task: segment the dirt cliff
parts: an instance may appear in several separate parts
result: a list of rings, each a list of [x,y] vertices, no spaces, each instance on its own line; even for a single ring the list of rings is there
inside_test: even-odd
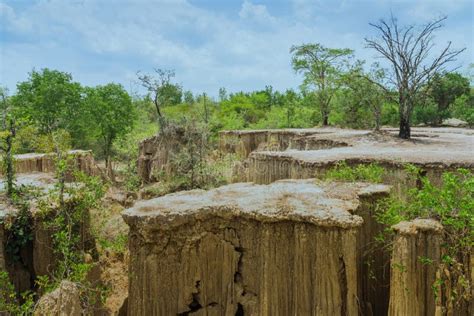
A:
[[[433,287],[435,283],[437,271],[437,265],[440,260],[442,237],[442,227],[436,220],[424,220],[421,219],[410,222],[401,222],[393,227],[397,234],[394,240],[391,264],[391,277],[389,315],[442,315],[440,308],[436,303],[435,294]]]
[[[239,181],[251,181],[257,183],[269,183],[281,179],[302,179],[322,176],[329,169],[339,162],[345,162],[349,165],[376,163],[384,167],[387,171],[384,177],[383,182],[395,186],[395,192],[400,192],[405,187],[413,187],[416,183],[410,183],[405,170],[406,164],[412,164],[420,167],[429,179],[434,183],[438,183],[443,171],[452,171],[460,167],[474,170],[474,161],[471,154],[474,149],[474,132],[466,129],[430,129],[414,129],[414,136],[412,141],[401,140],[392,136],[390,130],[380,134],[364,131],[337,131],[330,133],[309,136],[305,139],[317,139],[330,147],[313,150],[295,150],[291,149],[279,151],[261,151],[257,150],[251,153],[244,164],[246,168],[241,168],[239,177],[234,177]],[[341,146],[344,142],[349,146]]]
[[[124,218],[130,227],[130,280],[128,310],[130,315],[185,315],[193,313],[208,315],[352,315],[358,314],[358,277],[357,244],[363,219],[356,214],[361,205],[359,197],[387,193],[387,186],[316,184],[314,180],[295,181],[280,181],[270,185],[235,184],[208,191],[197,190],[173,194],[147,201],[140,202],[124,213]]]
[[[143,183],[155,182],[158,174],[162,173],[167,174],[172,174],[172,166],[168,163],[175,153],[177,153],[184,140],[185,134],[185,130],[179,126],[169,125],[161,134],[143,140],[139,145],[139,155],[137,163],[137,171],[139,176]],[[161,135],[167,135],[164,137]]]
[[[15,172],[19,174],[27,174],[36,172],[49,173],[55,173],[55,154],[48,154],[31,153],[25,154],[15,155]],[[100,173],[96,165],[91,151],[74,150],[69,152],[70,162],[74,168],[87,174],[96,176],[100,174]]]
[[[393,227],[396,233],[393,243],[391,263],[390,301],[389,306],[389,315],[431,315],[435,316],[442,315],[472,315],[474,311],[473,301],[456,305],[453,301],[454,295],[460,292],[451,282],[450,275],[453,271],[449,271],[443,267],[443,246],[446,247],[446,241],[443,227],[438,221],[431,219],[416,219],[412,221],[403,221]],[[447,278],[442,279],[442,274]]]
[[[245,130],[223,131],[219,132],[219,151],[226,153],[235,153],[246,159],[252,151],[260,150],[283,151],[292,146],[292,148],[305,146],[307,145],[305,141],[306,137],[312,135],[320,133],[324,133],[328,132],[320,129],[267,129],[263,130]]]

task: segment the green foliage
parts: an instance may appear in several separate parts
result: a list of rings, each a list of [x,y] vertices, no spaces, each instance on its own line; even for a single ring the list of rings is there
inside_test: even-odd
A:
[[[474,127],[474,93],[472,89],[468,95],[464,95],[457,98],[452,106],[452,116],[467,122],[471,128]]]
[[[399,118],[399,112],[398,106],[396,103],[392,102],[387,102],[387,101],[382,104],[381,115],[381,124],[384,125],[393,126],[397,126]]]
[[[430,103],[425,104],[422,106],[415,107],[413,114],[413,120],[414,124],[417,124],[422,123],[426,125],[435,125],[439,123],[439,117],[440,113],[438,112],[437,105],[432,102],[428,102]],[[445,117],[445,114],[441,115]]]
[[[209,129],[204,125],[200,124],[194,120],[181,120],[180,122],[170,123],[164,131],[165,135],[171,139],[178,137],[180,146],[178,150],[173,153],[169,162],[170,167],[173,172],[171,179],[175,186],[181,189],[205,188],[214,187],[223,183],[223,181],[213,167],[209,158],[211,149]],[[170,181],[169,175],[165,175],[165,180]]]
[[[445,172],[442,177],[442,183],[439,187],[434,185],[425,177],[421,177],[421,187],[409,189],[407,200],[388,199],[380,206],[376,216],[377,221],[388,227],[385,233],[389,232],[389,228],[403,220],[412,220],[418,218],[432,218],[437,220],[443,225],[445,241],[442,246],[442,262],[434,262],[427,258],[419,258],[423,264],[437,264],[441,271],[449,271],[448,275],[444,272],[438,282],[442,284],[449,282],[454,290],[452,299],[455,304],[459,304],[470,301],[471,297],[470,291],[472,284],[470,284],[469,267],[470,257],[474,241],[474,176],[471,171],[459,168],[456,172]],[[407,170],[414,176],[419,177],[419,170],[411,165]],[[379,240],[384,238],[379,235]]]
[[[449,110],[451,106],[458,97],[469,94],[470,88],[469,79],[458,73],[452,73],[435,74],[430,85],[430,95],[436,105],[436,123],[441,123],[442,120],[449,117]]]
[[[6,271],[0,271],[0,314],[24,316],[32,315],[33,313],[35,303],[34,298],[35,296],[33,292],[29,291],[24,292],[18,297]]]
[[[78,184],[66,185],[60,181],[46,196],[38,201],[39,214],[46,228],[52,231],[53,248],[57,261],[51,277],[44,277],[37,280],[38,285],[46,292],[50,291],[57,287],[62,280],[66,279],[84,285],[85,299],[90,299],[100,290],[91,287],[86,280],[86,276],[91,267],[90,263],[85,262],[84,252],[88,249],[87,244],[90,242],[85,234],[84,226],[89,222],[89,211],[99,206],[100,201],[105,192],[105,187],[100,179],[96,177],[90,177],[80,172],[75,172],[74,177]],[[56,164],[59,175],[64,175],[64,171],[69,165],[66,159],[60,157]]]
[[[117,237],[112,240],[101,238],[98,241],[102,248],[111,250],[116,253],[120,254],[124,254],[127,250],[128,244],[128,234],[119,234]]]
[[[402,220],[411,220],[417,218],[437,218],[447,229],[467,229],[474,232],[474,217],[472,216],[474,211],[474,177],[470,171],[459,168],[457,172],[444,172],[442,179],[442,186],[438,187],[434,185],[425,177],[421,178],[422,184],[421,189],[413,188],[408,191],[408,200],[393,204],[389,211],[398,216],[396,220],[388,220],[390,223]],[[410,167],[409,172],[413,174],[418,173],[415,167]],[[380,221],[385,223],[385,220]]]
[[[31,227],[32,229],[32,219],[28,203],[22,202],[22,204],[18,203],[19,209],[18,213],[5,223],[6,236],[6,240],[5,251],[9,258],[10,258],[14,261],[20,261],[21,259],[20,252],[28,243],[32,241],[33,237]]]
[[[340,116],[340,121],[338,125],[354,128],[372,128],[379,130],[382,118],[382,106],[387,98],[386,93],[379,83],[385,75],[385,71],[377,64],[372,65],[370,72],[364,72],[363,67],[363,62],[359,61],[350,71],[342,75],[341,79],[344,84],[336,94],[338,102],[341,107],[338,112]],[[368,120],[369,116],[373,119]]]
[[[375,240],[386,245],[393,235],[392,226],[403,221],[408,221],[420,218],[430,218],[438,220],[443,226],[445,241],[442,245],[442,262],[435,262],[432,258],[422,257],[417,259],[424,265],[437,265],[441,271],[449,271],[449,273],[443,273],[433,288],[438,289],[440,285],[449,283],[452,288],[452,295],[451,300],[456,304],[463,304],[471,300],[471,287],[469,269],[471,251],[474,244],[474,176],[471,171],[464,169],[459,169],[455,172],[443,172],[441,185],[434,185],[422,174],[420,169],[412,165],[407,165],[406,170],[409,180],[418,180],[419,186],[407,190],[407,196],[403,199],[392,196],[379,202],[377,206],[375,219],[386,228]],[[350,181],[364,181],[380,183],[384,173],[384,169],[377,165],[359,165],[353,168],[344,163],[340,163],[324,175],[326,179]],[[405,267],[398,265],[393,266],[404,271]]]
[[[109,84],[104,86],[98,86],[94,88],[87,88],[85,102],[90,121],[89,122],[90,133],[93,133],[100,142],[104,158],[108,161],[111,154],[112,146],[115,139],[124,135],[132,129],[136,114],[135,108],[130,97],[121,85],[113,84]]]
[[[355,167],[350,166],[345,162],[341,162],[331,169],[327,171],[324,177],[329,180],[349,181],[353,182],[357,181],[361,181],[377,183],[381,183],[385,172],[384,168],[379,165],[374,163],[368,164],[360,164]]]
[[[45,293],[49,292],[57,288],[61,281],[65,279],[81,284],[81,299],[85,308],[92,308],[98,299],[103,295],[104,289],[99,286],[92,286],[86,278],[92,264],[85,261],[85,252],[88,248],[87,244],[91,242],[86,238],[84,226],[89,222],[89,211],[93,208],[98,207],[101,198],[105,192],[105,188],[100,179],[75,172],[74,178],[81,184],[64,187],[66,196],[62,203],[61,189],[59,185],[49,193],[47,197],[39,201],[38,206],[45,226],[52,231],[53,248],[57,262],[51,276],[41,276],[36,281],[39,288]]]
[[[59,128],[72,129],[74,120],[79,114],[81,99],[81,87],[79,83],[73,82],[71,74],[45,68],[40,71],[33,70],[29,75],[28,80],[17,85],[17,94],[13,100],[22,116],[35,123],[42,132],[47,134]]]
[[[349,61],[353,56],[353,50],[349,49],[335,49],[323,47],[321,44],[316,43],[314,44],[303,44],[299,46],[293,46],[290,50],[292,57],[292,65],[295,72],[304,74],[304,79],[302,87],[305,90],[316,88],[317,107],[319,107],[323,120],[323,125],[328,125],[328,120],[331,110],[331,101],[340,84],[341,75],[349,68]]]

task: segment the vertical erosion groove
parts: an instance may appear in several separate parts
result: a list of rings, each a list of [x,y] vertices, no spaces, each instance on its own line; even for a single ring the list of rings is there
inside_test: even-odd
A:
[[[340,290],[341,302],[342,302],[341,311],[341,315],[347,315],[347,299],[348,289],[346,272],[346,268],[344,258],[345,257],[341,256],[339,258],[339,269],[338,273]]]

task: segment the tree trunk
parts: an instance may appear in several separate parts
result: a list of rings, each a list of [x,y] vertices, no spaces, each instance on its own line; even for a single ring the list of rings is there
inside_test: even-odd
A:
[[[408,118],[401,114],[400,117],[400,124],[399,137],[403,139],[410,139],[411,135],[410,125],[409,118]]]
[[[327,126],[329,125],[328,121],[329,113],[329,106],[330,98],[327,97],[324,93],[324,91],[319,91],[317,96],[322,118],[322,126]]]
[[[10,127],[10,135],[6,138],[6,142],[7,148],[5,157],[6,161],[5,163],[6,165],[7,187],[7,196],[10,197],[13,195],[14,187],[14,171],[13,162],[14,164],[12,150],[13,144],[14,130],[12,127],[12,123],[10,122],[11,126]]]
[[[441,100],[439,100],[437,108],[436,119],[436,124],[440,126],[441,125],[442,125],[444,113],[448,108],[448,102],[444,98]]]
[[[374,112],[375,126],[375,131],[378,132],[380,131],[381,121],[381,109],[377,104],[374,108]]]
[[[411,135],[410,124],[410,117],[411,111],[409,110],[413,107],[410,106],[408,98],[406,96],[406,91],[402,90],[400,91],[399,92],[399,113],[400,117],[399,128],[400,126],[399,133],[399,137],[403,139],[410,139]]]
[[[327,126],[329,125],[328,120],[328,115],[326,114],[323,115],[323,120],[322,124],[323,126]]]
[[[115,175],[112,162],[109,157],[106,168],[109,178],[112,183],[116,183]]]

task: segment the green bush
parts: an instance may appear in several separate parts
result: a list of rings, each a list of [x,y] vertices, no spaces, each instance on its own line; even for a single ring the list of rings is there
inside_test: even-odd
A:
[[[385,169],[379,165],[374,163],[368,164],[360,164],[354,167],[350,166],[345,162],[338,162],[336,166],[327,171],[323,178],[328,180],[349,181],[353,182],[358,181],[378,183],[382,183],[382,179]]]
[[[474,94],[472,91],[469,96],[465,95],[457,98],[456,99],[452,107],[452,116],[459,119],[466,121],[470,127],[474,127]]]
[[[12,315],[25,316],[32,315],[33,313],[35,303],[34,300],[34,293],[30,291],[26,291],[18,296],[15,291],[14,287],[10,281],[7,271],[0,271],[0,315]]]
[[[414,108],[413,118],[413,122],[416,126],[416,124],[420,124],[422,123],[426,125],[437,125],[439,120],[440,115],[446,118],[447,114],[448,113],[439,113],[437,107],[437,105],[433,103],[430,103],[423,106],[418,106]]]
[[[449,271],[449,273],[442,273],[440,278],[436,282],[440,285],[450,283],[453,290],[451,299],[454,304],[464,304],[472,299],[471,294],[471,283],[469,267],[472,248],[474,244],[474,176],[472,172],[464,169],[458,169],[457,172],[445,172],[442,177],[442,183],[439,187],[434,185],[425,177],[421,177],[421,187],[409,189],[407,198],[403,200],[392,198],[385,200],[379,207],[376,217],[377,221],[383,224],[388,228],[376,239],[387,242],[389,236],[393,233],[390,228],[401,221],[407,221],[419,218],[429,218],[438,220],[444,227],[444,242],[442,246],[442,262],[434,262],[421,259],[424,264],[437,264],[441,271]],[[420,175],[418,170],[411,168],[414,176]]]

